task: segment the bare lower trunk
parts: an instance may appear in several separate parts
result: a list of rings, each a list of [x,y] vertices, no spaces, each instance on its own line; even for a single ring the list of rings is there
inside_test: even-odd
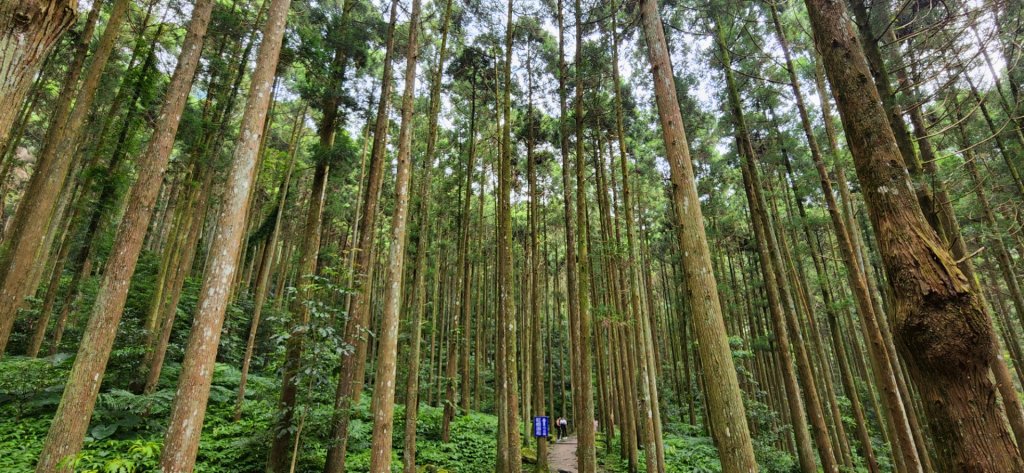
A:
[[[497,214],[497,226],[496,245],[498,254],[497,287],[497,324],[496,328],[497,350],[495,359],[498,366],[496,381],[499,386],[496,407],[498,414],[498,457],[497,472],[502,473],[519,473],[522,467],[519,416],[519,380],[516,314],[512,287],[515,283],[512,255],[511,209],[512,167],[511,108],[511,65],[513,41],[513,0],[507,0],[504,70],[500,76],[503,84],[500,106],[502,115],[500,158],[498,164],[498,186],[496,198]]]
[[[663,28],[656,0],[643,0],[640,6],[641,22],[652,70],[659,117],[671,172],[671,179],[676,210],[677,235],[682,253],[687,288],[692,296],[693,321],[706,380],[715,380],[709,386],[707,400],[711,422],[715,425],[714,438],[722,463],[723,471],[730,473],[743,473],[756,472],[757,468],[738,381],[725,328],[708,246],[685,133],[680,111]]]
[[[416,473],[416,428],[420,398],[420,365],[422,334],[422,324],[426,301],[426,255],[431,238],[432,222],[430,218],[430,197],[432,169],[434,165],[441,97],[441,88],[443,77],[443,71],[447,50],[448,32],[452,11],[453,0],[446,0],[444,17],[442,21],[441,41],[438,53],[437,67],[432,73],[429,119],[426,154],[423,160],[418,192],[420,201],[417,212],[419,220],[419,232],[416,252],[415,281],[412,295],[414,299],[410,324],[410,350],[408,354],[408,374],[405,398],[406,406],[403,457],[403,473]],[[442,268],[439,266],[435,268],[435,278],[439,275]]]
[[[391,242],[383,304],[384,308],[379,336],[379,352],[371,408],[373,419],[370,467],[371,473],[391,473],[393,419],[399,320],[402,304],[405,252],[410,194],[409,190],[412,170],[411,147],[418,49],[417,39],[419,30],[420,10],[420,0],[412,0],[402,106],[402,118],[398,142],[395,200],[395,209],[392,218]]]

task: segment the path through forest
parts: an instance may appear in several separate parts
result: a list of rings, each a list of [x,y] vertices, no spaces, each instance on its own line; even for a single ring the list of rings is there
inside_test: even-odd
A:
[[[570,473],[575,473],[578,471],[576,454],[577,440],[575,436],[571,436],[551,444],[549,451],[549,466],[552,472],[559,473],[563,472]]]

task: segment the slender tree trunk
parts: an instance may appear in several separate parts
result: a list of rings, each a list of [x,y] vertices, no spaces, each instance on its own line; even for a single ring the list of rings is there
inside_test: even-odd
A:
[[[542,269],[539,245],[540,194],[537,181],[537,159],[534,154],[536,126],[539,122],[534,116],[533,89],[533,64],[527,61],[528,75],[528,108],[526,120],[527,126],[527,172],[529,203],[528,208],[529,241],[528,246],[529,255],[528,288],[529,309],[528,314],[531,324],[531,346],[529,352],[532,375],[532,410],[527,410],[527,415],[546,416],[545,387],[543,368],[542,318],[540,281]],[[535,473],[549,473],[547,438],[537,437],[537,459],[534,469]]]
[[[272,89],[286,23],[290,0],[271,0],[267,19],[262,32],[262,38],[250,84],[247,104],[241,120],[241,128],[217,222],[218,228],[211,246],[210,258],[204,272],[204,281],[197,304],[197,312],[186,348],[181,372],[161,455],[161,472],[189,472],[193,470],[212,380],[214,364],[234,274],[238,268],[239,251],[246,229],[246,219],[258,167],[260,146],[272,93]]]
[[[402,303],[404,266],[412,164],[411,159],[411,147],[418,49],[418,38],[420,15],[420,0],[412,0],[412,9],[410,18],[402,108],[402,117],[398,143],[395,201],[384,298],[384,309],[379,336],[379,354],[376,369],[371,407],[373,422],[370,467],[370,473],[390,473],[394,406],[399,319]]]
[[[577,432],[577,447],[576,454],[581,473],[595,473],[597,468],[596,459],[596,434],[594,424],[594,396],[592,390],[592,321],[590,294],[591,275],[588,242],[589,227],[586,216],[586,192],[584,144],[584,82],[582,76],[582,47],[584,35],[583,13],[581,0],[575,0],[575,20],[576,40],[575,57],[576,69],[575,106],[576,196],[577,230],[580,237],[576,239],[578,264],[578,313],[575,342],[578,353],[576,378],[578,382],[572,386],[577,415],[574,419]]]
[[[498,170],[497,209],[497,238],[498,264],[496,281],[497,285],[497,354],[496,358],[498,391],[497,406],[499,420],[498,429],[498,459],[497,472],[502,473],[519,473],[522,468],[519,416],[519,380],[516,313],[514,304],[513,287],[515,279],[513,270],[511,218],[511,194],[512,180],[511,93],[512,77],[511,68],[513,41],[513,0],[508,0],[505,42],[505,58],[502,77],[503,85],[500,105],[502,114],[501,145]]]
[[[773,4],[769,8],[778,38],[782,47],[790,80],[805,137],[815,163],[822,163],[821,154],[803,98],[795,68],[791,58],[788,42],[778,16],[777,10]],[[870,436],[864,421],[862,410],[857,400],[858,395],[847,368],[845,354],[840,351],[841,345],[836,343],[840,366],[840,370],[843,374],[844,389],[851,400],[857,425],[859,439],[862,444],[862,452],[868,465],[869,471],[877,472],[879,467],[875,458],[870,440]],[[827,193],[826,199],[830,206],[830,211],[835,210],[835,202],[827,175],[821,175],[823,192]],[[832,330],[836,330],[835,323],[835,316],[832,312],[831,298],[829,292],[823,288],[823,295],[833,323]],[[825,277],[816,258],[815,263],[820,279]],[[802,212],[804,207],[798,203]],[[830,120],[830,116],[825,116],[826,120]]]
[[[757,468],[738,381],[725,328],[708,246],[685,133],[676,92],[666,41],[656,0],[642,0],[640,7],[641,24],[646,41],[652,72],[659,117],[671,172],[675,216],[687,288],[693,296],[692,304],[694,325],[706,379],[715,380],[709,388],[707,401],[712,423],[717,426],[714,432],[714,439],[722,461],[723,471],[730,473],[755,472]]]
[[[450,362],[457,359],[464,363],[461,383],[464,390],[461,394],[463,403],[461,407],[465,411],[468,407],[468,343],[469,339],[468,330],[471,312],[469,302],[471,288],[470,277],[470,262],[467,257],[469,240],[470,218],[470,209],[473,192],[472,185],[476,162],[476,71],[471,79],[471,88],[469,130],[469,147],[463,187],[462,208],[459,219],[460,224],[457,254],[457,281],[459,292],[456,302],[456,312],[461,322],[460,328],[452,332],[447,354],[449,361],[446,366],[445,382],[445,399],[442,423],[442,441],[450,441],[450,425],[455,415],[456,407],[456,387],[457,369],[461,363]],[[460,350],[463,355],[460,360]]]
[[[255,344],[262,312],[268,290],[270,275],[279,240],[285,208],[290,189],[292,176],[307,113],[305,107],[302,112],[296,115],[289,146],[289,163],[278,193],[278,202],[273,229],[267,238],[265,249],[257,279],[253,301],[254,307],[241,370],[241,374],[234,415],[234,419],[238,421],[241,417],[249,371],[255,348]]]
[[[1019,449],[1024,439],[1024,416],[1017,393],[1004,361],[1000,359],[994,364],[993,369],[1010,425]],[[971,147],[967,143],[966,134],[961,124],[958,128],[960,136],[960,145],[964,150],[964,165],[971,177],[976,196],[981,205],[985,220],[992,232],[998,232],[997,224],[984,188],[984,183],[979,173],[975,162],[976,158]],[[1024,314],[1024,302],[1017,280],[1014,275],[1011,257],[1002,239],[997,233],[992,239],[1000,269],[1010,292],[1018,314]],[[1013,334],[1012,322],[1008,317],[1004,317],[1003,330]],[[997,357],[1002,357],[1000,348],[997,343],[994,348]],[[958,107],[956,111],[958,119],[963,121]],[[1011,354],[1018,348],[1010,346]]]
[[[358,227],[359,237],[353,269],[357,289],[349,310],[351,318],[345,327],[344,342],[355,347],[354,353],[343,357],[340,377],[336,392],[331,436],[324,473],[340,473],[345,471],[345,459],[347,451],[348,425],[351,417],[350,406],[359,396],[362,390],[367,341],[365,332],[370,322],[370,299],[373,277],[372,257],[375,252],[373,246],[379,197],[384,172],[385,148],[391,93],[392,60],[394,52],[394,35],[397,18],[398,0],[393,0],[387,34],[380,98],[378,104],[368,176],[368,184],[364,187],[361,203],[361,221]]]

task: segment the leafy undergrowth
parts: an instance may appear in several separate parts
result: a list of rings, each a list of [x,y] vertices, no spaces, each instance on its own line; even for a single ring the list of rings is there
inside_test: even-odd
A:
[[[133,473],[156,471],[179,366],[170,363],[165,369],[158,390],[148,396],[121,389],[110,389],[101,393],[82,452],[70,461],[76,472]],[[262,472],[267,458],[278,391],[278,380],[252,375],[241,421],[233,421],[234,402],[240,377],[238,369],[219,363],[215,371],[195,472]],[[20,357],[5,357],[0,363],[0,472],[30,472],[40,451],[70,365],[70,359],[37,360]],[[475,412],[454,419],[449,443],[441,440],[443,408],[421,406],[417,428],[417,462],[424,473],[475,473],[493,470],[496,449],[497,417]],[[712,440],[694,426],[680,423],[666,424],[664,443],[668,473],[722,471]],[[296,471],[320,471],[326,455],[332,412],[330,391],[313,395],[297,416],[305,420]],[[350,428],[347,471],[354,473],[369,471],[371,422],[369,395],[363,395],[354,409]],[[793,457],[758,442],[757,453],[763,472],[794,471]],[[607,473],[627,472],[629,466],[619,457],[621,436],[612,437],[610,445],[599,435],[600,462]],[[398,472],[404,439],[404,406],[398,405],[395,412],[394,467]],[[534,455],[529,443],[525,443],[524,456]],[[644,471],[644,451],[640,452],[639,471]]]
[[[665,453],[666,473],[716,473],[722,471],[716,450],[710,438],[694,436],[682,436],[668,432],[663,439]],[[606,448],[605,439],[601,435],[598,446],[600,456],[599,461],[607,473],[625,473],[629,471],[628,462],[620,456],[621,437],[617,436],[611,440],[610,448]],[[637,471],[646,471],[646,451],[640,450],[639,454]]]
[[[156,471],[174,389],[173,380],[177,378],[178,365],[167,365],[159,390],[148,396],[120,389],[112,389],[101,393],[82,453],[68,461],[75,472],[136,473]],[[195,472],[263,472],[270,443],[277,394],[277,380],[251,375],[242,420],[233,421],[234,402],[240,375],[238,370],[227,365],[217,364]],[[0,473],[32,471],[59,400],[62,384],[70,367],[68,359],[55,362],[7,356],[0,363]],[[450,442],[441,441],[442,407],[421,406],[417,427],[417,460],[421,471],[441,473],[473,473],[492,470],[495,458],[497,421],[495,416],[474,412],[457,418],[452,422]],[[327,451],[326,439],[330,435],[331,403],[325,398],[302,410],[305,422],[296,471],[320,471]],[[370,395],[364,395],[353,411],[346,471],[356,473],[369,471],[371,420],[369,409]],[[404,429],[404,405],[395,407],[394,469],[400,471]]]
[[[723,470],[713,440],[694,426],[683,423],[670,423],[665,425],[663,441],[665,452],[666,473],[718,473]],[[768,473],[787,473],[799,471],[792,457],[787,453],[755,441],[755,452],[761,471]],[[611,439],[608,445],[604,436],[599,434],[598,439],[599,462],[606,473],[629,473],[628,462],[621,457],[621,435]],[[638,472],[646,471],[646,453],[642,448],[638,453]]]

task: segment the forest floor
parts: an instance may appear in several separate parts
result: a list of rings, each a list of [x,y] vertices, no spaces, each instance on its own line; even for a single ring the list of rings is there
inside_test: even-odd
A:
[[[578,469],[576,456],[577,440],[575,436],[571,436],[551,444],[549,451],[548,460],[551,471],[557,473],[577,473]]]

